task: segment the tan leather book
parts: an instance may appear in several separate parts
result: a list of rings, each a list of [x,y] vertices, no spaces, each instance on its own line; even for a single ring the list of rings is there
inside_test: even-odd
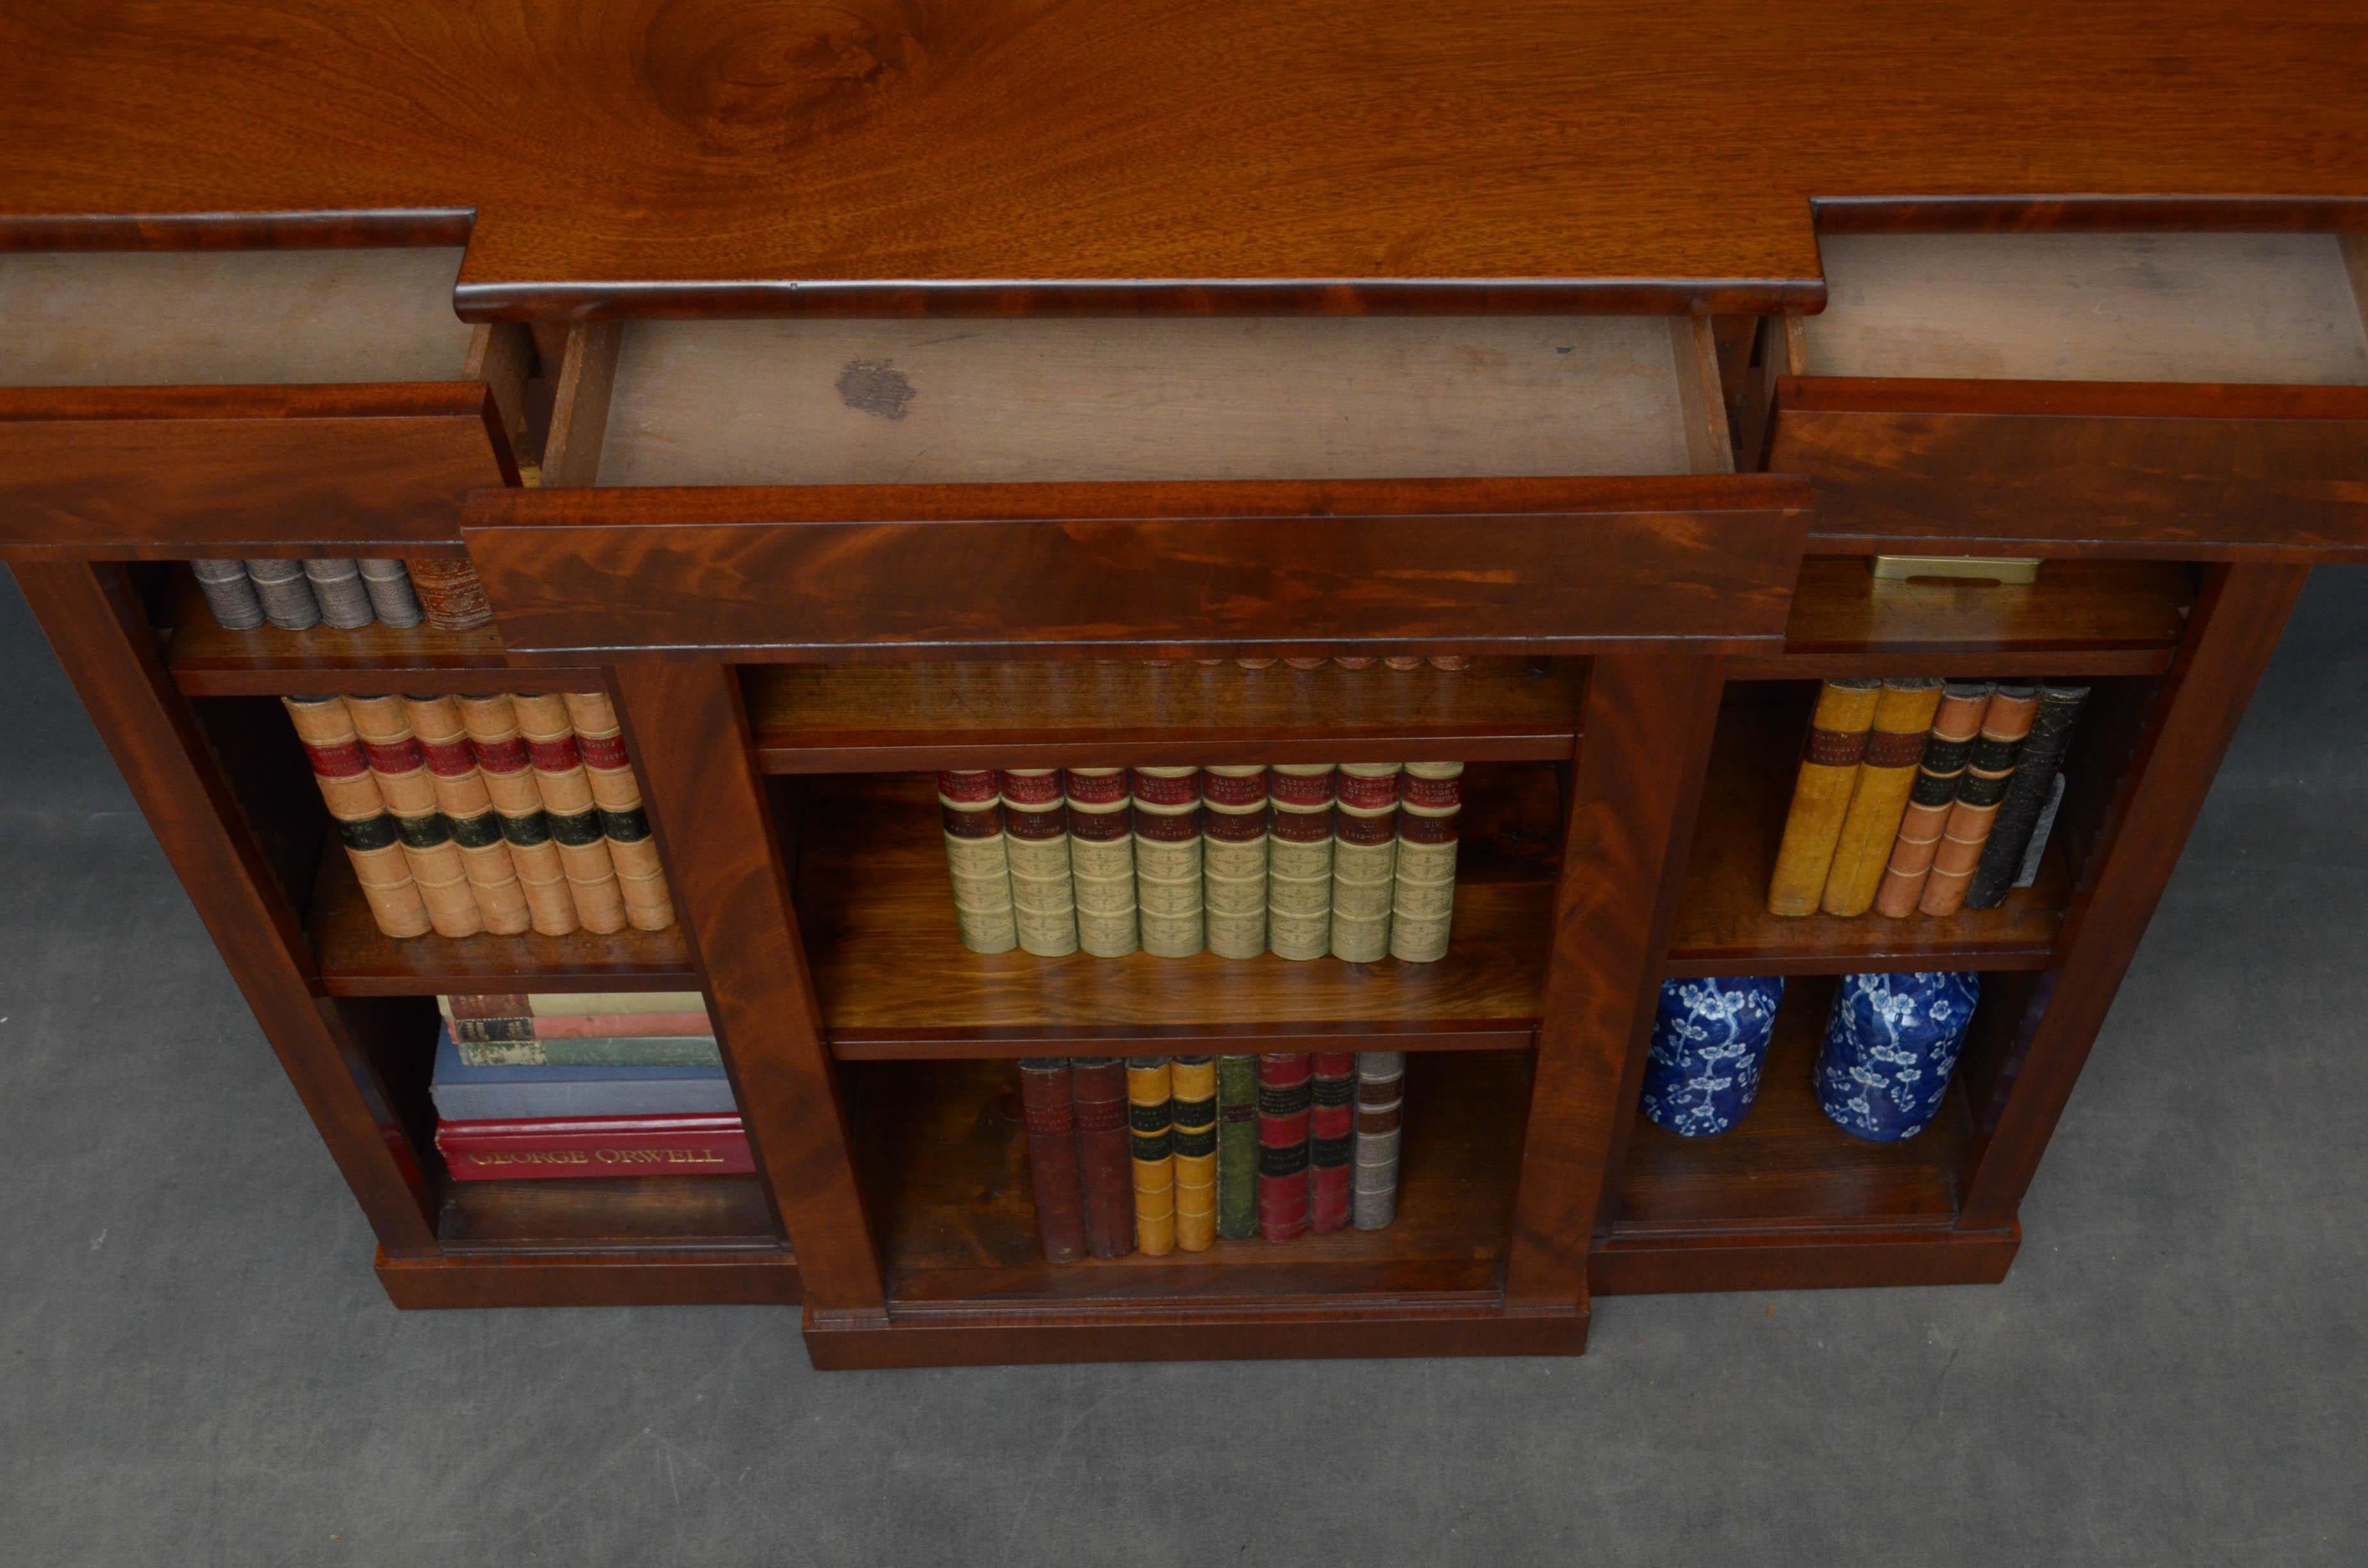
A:
[[[1904,918],[1915,912],[1994,687],[1992,682],[1950,682],[1944,689],[1874,903],[1876,912],[1889,918]]]
[[[1870,910],[1915,778],[1943,688],[1937,677],[1887,679],[1880,695],[1819,905],[1828,915],[1857,916]]]
[[[1918,906],[1923,915],[1950,917],[1961,910],[1972,874],[1979,861],[2016,764],[2022,741],[2030,732],[2038,705],[2036,688],[2030,686],[2001,686],[1995,691],[1985,711],[1982,727],[1960,785]]]
[[[1817,911],[1881,691],[1881,682],[1873,679],[1839,679],[1825,681],[1811,723],[1770,884],[1768,907],[1772,915],[1805,916]]]

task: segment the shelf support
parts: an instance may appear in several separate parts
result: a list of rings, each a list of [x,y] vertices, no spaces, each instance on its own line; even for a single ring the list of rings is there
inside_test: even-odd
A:
[[[1508,1309],[1586,1309],[1589,1243],[1625,1150],[1657,987],[1724,688],[1723,661],[1714,655],[1664,653],[1597,657],[1589,673],[1578,740],[1505,1290]]]
[[[2271,658],[2310,569],[2305,565],[2246,564],[2216,566],[2206,583],[2136,761],[2124,776],[2115,811],[2117,824],[2066,918],[2060,965],[2039,977],[2009,1046],[1997,1091],[1997,1122],[1977,1142],[1968,1161],[1959,1229],[1995,1230],[2010,1224],[2181,853],[2251,694]]]
[[[764,780],[756,768],[753,741],[736,670],[723,664],[635,662],[615,670],[621,715],[694,957],[707,982],[728,1069],[757,1164],[791,1242],[809,1311],[864,1314],[884,1311],[883,1280],[851,1164],[850,1142]]]
[[[247,819],[166,670],[124,567],[111,562],[20,560],[13,563],[17,581],[196,909],[389,1258],[426,1258],[438,1253],[430,1185],[376,1068],[334,1004],[314,998],[311,949],[295,913],[245,825]]]

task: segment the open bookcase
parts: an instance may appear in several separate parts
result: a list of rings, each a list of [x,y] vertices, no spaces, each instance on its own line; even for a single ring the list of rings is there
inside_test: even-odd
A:
[[[379,1239],[379,1274],[403,1307],[801,1301],[811,1354],[824,1367],[1150,1358],[1578,1352],[1594,1294],[1996,1281],[2019,1246],[2018,1207],[2310,562],[2368,551],[2368,355],[2319,341],[2346,253],[2328,233],[2201,245],[2194,273],[2130,267],[2107,236],[1896,236],[1838,248],[1836,306],[1823,318],[1434,318],[996,322],[956,344],[916,323],[666,321],[480,327],[464,346],[415,305],[420,258],[400,251],[311,252],[360,316],[218,365],[185,344],[152,368],[142,327],[199,282],[245,299],[221,260],[0,274],[0,291],[65,286],[122,329],[51,409],[57,429],[88,425],[87,387],[142,430],[204,413],[222,462],[199,475],[124,457],[116,474],[0,542]],[[1454,933],[1439,962],[985,956],[956,941],[929,777],[936,769],[1407,760],[1467,764]],[[682,918],[669,931],[393,940],[376,927],[276,699],[287,694],[598,690],[614,697]],[[1012,1081],[1017,1057],[1362,1050],[1409,1053],[1400,1208],[1389,1229],[1051,1267],[1042,1258]],[[1767,888],[1818,681],[1898,676],[2078,679],[2093,688],[2037,878],[1996,909],[1901,920],[1770,915]],[[704,991],[757,1165],[750,1176],[459,1183],[437,1155],[427,1081],[439,993]],[[1901,969],[1979,971],[1984,996],[1942,1114],[1907,1143],[1858,1142],[1817,1108],[1808,1074],[1837,975]],[[467,555],[498,615],[477,631],[223,631],[203,608],[187,559],[305,554]],[[1788,976],[1759,1106],[1724,1137],[1679,1139],[1637,1112],[1646,1040],[1665,977]],[[2128,332],[2171,332],[2148,289],[2169,287],[2196,358],[2078,340],[2041,366],[2027,316],[2113,286],[2131,294]],[[907,426],[829,392],[848,357],[899,357],[924,389]],[[1875,577],[1875,553],[2040,558],[2030,584]],[[359,407],[412,449],[405,489],[346,461]],[[2055,506],[2052,488],[2145,457],[2115,505]],[[1375,654],[1463,659],[1462,669],[1235,663]],[[0,483],[27,494],[44,473],[39,442],[0,453]],[[2249,335],[2212,336],[2214,301],[2248,289]],[[1289,412],[1337,380],[1344,416],[1318,430]],[[1910,240],[1941,245],[1939,264],[1885,270]]]

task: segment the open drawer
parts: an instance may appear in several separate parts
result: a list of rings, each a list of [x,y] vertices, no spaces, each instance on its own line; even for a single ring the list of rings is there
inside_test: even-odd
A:
[[[461,499],[472,489],[519,482],[513,435],[526,424],[522,397],[532,352],[524,328],[471,330],[451,311],[459,249],[424,247],[283,251],[0,253],[0,546],[122,555],[270,554],[274,546],[310,544],[348,554],[401,554],[407,546],[456,540]]]
[[[1809,477],[1816,493],[1815,548],[1948,553],[2099,551],[2199,559],[2321,559],[2368,554],[2368,332],[2362,322],[2368,256],[2359,237],[2319,233],[1828,233],[1821,241],[1830,295],[1823,314],[1786,321],[1764,466]]]
[[[573,399],[581,426],[564,437],[590,486],[473,497],[465,532],[511,653],[706,648],[780,660],[1236,653],[1575,652],[1680,638],[1725,650],[1769,649],[1780,641],[1806,521],[1797,482],[1733,474],[1707,325],[1665,318],[639,322],[612,330],[589,350],[612,395]]]

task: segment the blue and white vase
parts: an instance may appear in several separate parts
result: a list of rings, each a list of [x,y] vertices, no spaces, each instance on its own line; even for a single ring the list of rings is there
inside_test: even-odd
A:
[[[1755,1100],[1784,982],[1778,976],[1738,976],[1673,980],[1664,983],[1645,1070],[1642,1102],[1645,1116],[1656,1124],[1684,1137],[1708,1137],[1727,1131],[1743,1119]]]
[[[1916,1136],[1929,1124],[1942,1102],[1978,997],[1978,975],[1971,972],[1921,971],[1845,975],[1839,983],[1816,1073],[1816,1089],[1823,1111],[1844,1131],[1869,1142],[1896,1142]]]

